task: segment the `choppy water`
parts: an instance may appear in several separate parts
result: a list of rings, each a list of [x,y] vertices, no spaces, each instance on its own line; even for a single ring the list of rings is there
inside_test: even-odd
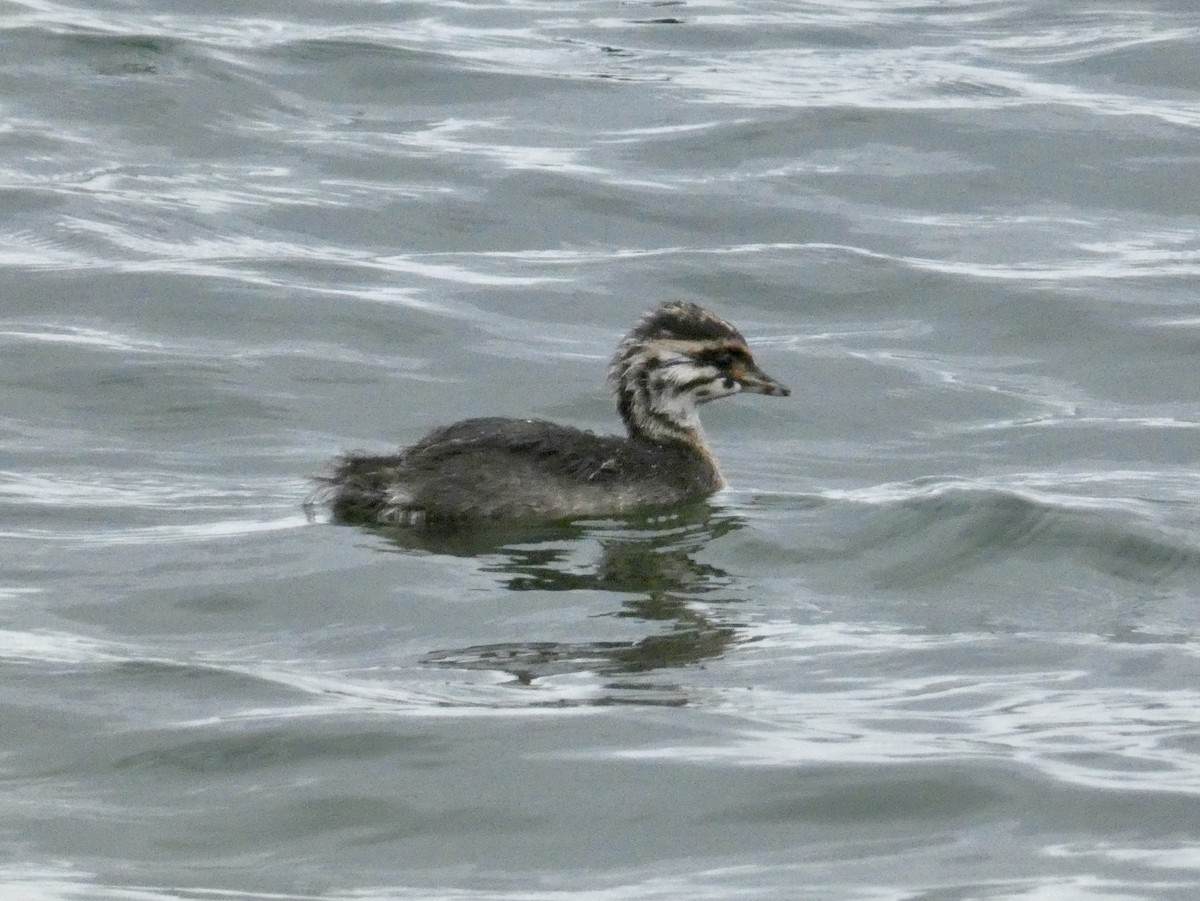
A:
[[[582,2],[173,4],[9,2],[0,21],[0,894],[11,899],[1040,899],[1194,898],[1200,895],[1200,299],[1200,8],[1189,2]],[[545,415],[605,431],[616,425],[601,379],[614,342],[646,306],[676,296],[708,304],[738,324],[793,397],[735,399],[705,410],[731,488],[701,507],[654,519],[508,531],[434,543],[305,520],[307,478],[344,447],[393,447],[452,417],[497,413]]]

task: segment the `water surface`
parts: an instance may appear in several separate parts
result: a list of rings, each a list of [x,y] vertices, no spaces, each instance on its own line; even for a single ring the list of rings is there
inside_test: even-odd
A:
[[[1,21],[0,234],[0,881],[6,897],[38,899],[357,898],[1186,899],[1200,891],[1200,646],[1199,303],[1198,13],[1190,3],[821,3],[719,2],[161,4],[21,1]],[[606,432],[618,426],[602,380],[614,343],[645,308],[674,297],[706,304],[738,325],[792,398],[740,398],[705,407],[705,423],[732,487],[702,505],[657,516],[431,539],[309,521],[301,508],[311,478],[341,449],[391,449],[454,417],[539,415]]]

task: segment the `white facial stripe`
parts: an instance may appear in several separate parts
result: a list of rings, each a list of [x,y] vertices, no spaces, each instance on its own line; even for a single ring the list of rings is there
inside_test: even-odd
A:
[[[645,434],[691,431],[702,434],[698,406],[739,393],[744,387],[726,371],[713,363],[701,362],[696,358],[705,353],[729,348],[737,342],[667,339],[655,339],[640,345],[626,343],[611,365],[610,376],[617,394],[623,418],[636,425]]]

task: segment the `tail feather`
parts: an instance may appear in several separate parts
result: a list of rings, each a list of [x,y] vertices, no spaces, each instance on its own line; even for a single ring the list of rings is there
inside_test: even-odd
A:
[[[352,453],[337,459],[331,474],[315,477],[317,486],[304,502],[307,509],[322,505],[328,505],[336,519],[347,521],[399,522],[404,520],[393,511],[403,508],[407,496],[397,488],[399,466],[403,458],[396,455],[371,455]]]

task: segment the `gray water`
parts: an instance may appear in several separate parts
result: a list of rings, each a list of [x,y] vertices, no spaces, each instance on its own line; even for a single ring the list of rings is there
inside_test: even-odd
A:
[[[0,889],[3,899],[604,899],[1187,899],[1200,897],[1200,298],[1200,8],[1191,2],[728,2],[194,3],[17,0],[0,14]],[[535,414],[606,432],[618,427],[602,378],[613,344],[645,308],[674,297],[704,303],[737,324],[792,398],[741,397],[705,407],[705,423],[732,487],[704,504],[658,517],[427,540],[305,519],[309,479],[345,448],[392,449],[455,417]]]

